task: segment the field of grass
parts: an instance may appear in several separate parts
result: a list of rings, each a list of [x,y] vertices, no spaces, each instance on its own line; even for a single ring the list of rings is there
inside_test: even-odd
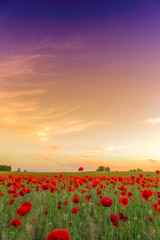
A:
[[[71,240],[131,240],[140,239],[149,240],[160,239],[160,204],[159,200],[160,194],[156,194],[160,192],[159,181],[159,174],[150,172],[140,174],[136,172],[111,172],[107,173],[103,172],[88,172],[66,173],[15,173],[0,172],[0,240],[46,240],[49,233],[55,229],[66,229],[70,234]],[[17,211],[24,202],[28,202],[32,205],[24,216],[20,216]],[[18,227],[14,227],[9,223],[16,218],[20,219],[23,223]],[[109,204],[104,204],[102,200],[106,201],[104,197],[110,197]],[[151,194],[150,198],[144,190],[150,190]],[[11,199],[15,200],[13,204],[9,204]],[[118,214],[123,212],[123,216]]]

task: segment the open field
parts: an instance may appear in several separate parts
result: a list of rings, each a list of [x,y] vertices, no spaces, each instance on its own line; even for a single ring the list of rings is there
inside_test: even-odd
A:
[[[103,171],[99,172],[95,171],[90,171],[88,172],[84,171],[82,172],[11,172],[12,175],[22,175],[40,176],[44,176],[51,177],[57,175],[63,174],[65,176],[99,176],[116,176],[116,177],[120,176],[125,177],[129,177],[133,175],[138,177],[141,172],[137,172],[121,171],[118,172],[114,171],[107,172]],[[145,176],[150,175],[154,177],[154,176],[158,177],[157,176],[156,172],[142,172],[143,176]],[[2,171],[0,171],[0,176],[2,175],[6,175],[10,174],[10,172]]]
[[[46,240],[49,233],[55,229],[66,229],[70,234],[71,240],[109,240],[113,239],[117,240],[140,239],[148,240],[153,239],[159,239],[160,233],[160,200],[159,174],[151,172],[144,173],[130,172],[89,172],[67,173],[18,173],[14,172],[10,173],[0,172],[0,240]],[[16,218],[20,219],[20,226],[14,226],[10,222]]]

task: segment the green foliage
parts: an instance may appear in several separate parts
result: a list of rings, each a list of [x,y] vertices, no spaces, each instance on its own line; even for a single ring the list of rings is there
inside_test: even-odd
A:
[[[110,172],[110,168],[109,167],[99,166],[97,170],[95,171],[105,171]]]
[[[105,169],[105,167],[103,166],[99,166],[97,170],[98,171],[104,171]]]
[[[135,169],[132,170],[132,169],[128,171],[133,172],[143,172],[143,170],[139,168],[137,168],[137,170]]]
[[[110,172],[110,168],[109,167],[105,167],[105,171]]]
[[[11,171],[11,166],[4,165],[0,165],[0,171]]]

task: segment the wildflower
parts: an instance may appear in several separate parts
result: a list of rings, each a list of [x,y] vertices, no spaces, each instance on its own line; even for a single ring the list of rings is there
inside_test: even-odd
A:
[[[80,201],[80,197],[79,199],[78,195],[75,195],[75,196],[72,200],[73,203],[79,203]]]
[[[80,210],[79,207],[80,206],[75,206],[77,207],[73,207],[72,212],[74,214],[75,214]]]
[[[148,217],[148,220],[151,221],[152,221],[152,217]]]
[[[48,236],[46,240],[70,240],[70,235],[68,231],[64,229],[56,229],[52,231]]]
[[[128,205],[129,201],[130,200],[126,197],[122,196],[118,199],[118,202],[124,206],[125,207]]]
[[[128,217],[126,216],[124,216],[124,214],[120,212],[119,215],[120,216],[119,219],[124,221],[125,223],[128,219]]]
[[[111,213],[110,215],[110,219],[113,225],[117,228],[119,227],[118,223],[119,219],[118,216]]]
[[[87,194],[86,193],[85,200],[87,202],[93,197],[91,195]]]
[[[157,197],[160,198],[160,192],[157,192]]]
[[[113,200],[109,197],[102,197],[100,200],[101,204],[106,207],[111,207],[113,203]]]
[[[28,213],[30,212],[31,208],[27,207],[25,207],[21,206],[20,208],[16,210],[17,214],[22,217]]]
[[[77,170],[79,171],[83,171],[84,169],[85,168],[81,167]]]
[[[12,205],[15,201],[16,200],[12,199],[6,203],[6,207],[8,205]]]
[[[155,194],[150,190],[148,189],[144,190],[143,190],[141,194],[141,195],[143,199],[143,200],[150,201],[151,201],[150,198],[151,197]]]
[[[23,222],[19,219],[17,218],[13,220],[12,220],[10,224],[11,226],[18,227],[19,229],[19,227],[22,223]]]
[[[58,202],[58,210],[61,210],[61,202]]]

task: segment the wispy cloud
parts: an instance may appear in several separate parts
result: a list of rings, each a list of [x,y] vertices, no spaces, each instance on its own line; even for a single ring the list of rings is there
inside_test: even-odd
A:
[[[147,160],[153,163],[158,163],[160,161],[158,160],[153,159],[149,159]]]
[[[59,107],[54,104],[50,103],[49,105],[43,105],[43,96],[47,95],[49,90],[44,86],[43,88],[37,87],[32,87],[32,85],[27,88],[22,89],[10,89],[9,91],[5,84],[4,86],[1,86],[0,96],[1,104],[0,113],[0,117],[1,131],[7,130],[11,133],[26,135],[36,138],[35,137],[43,141],[46,141],[54,136],[72,133],[89,129],[89,128],[103,126],[109,122],[104,119],[97,120],[91,121],[84,120],[76,117],[76,112],[81,106],[77,106],[67,107],[68,106]]]
[[[36,156],[31,158],[35,161],[42,161],[40,160],[45,161],[53,162],[55,161],[51,158],[43,156]]]
[[[154,163],[158,163],[160,161],[158,160],[146,157],[137,157],[132,159],[137,160],[143,160],[148,161]]]
[[[50,149],[55,150],[60,150],[61,149],[60,146],[56,145],[52,145],[51,147],[50,145]]]
[[[110,168],[111,164],[108,159],[99,158],[92,156],[90,156],[86,154],[76,157],[72,158],[68,158],[67,160],[68,164],[74,165],[78,166],[76,167],[82,166],[86,169],[90,169],[95,171],[98,167],[98,166],[102,165],[103,166],[109,166]]]
[[[113,146],[107,146],[105,147],[101,147],[93,148],[91,151],[95,153],[106,152],[111,151],[115,149]]]
[[[28,96],[34,96],[39,95],[44,93],[46,91],[43,89],[33,89],[35,90],[31,90],[15,91],[6,91],[0,92],[0,99],[4,99],[4,98],[6,99],[11,98],[9,99],[13,98],[16,98]]]
[[[147,126],[151,126],[155,125],[160,124],[160,118],[150,118],[152,119],[148,119],[140,122],[137,124],[143,124]]]

